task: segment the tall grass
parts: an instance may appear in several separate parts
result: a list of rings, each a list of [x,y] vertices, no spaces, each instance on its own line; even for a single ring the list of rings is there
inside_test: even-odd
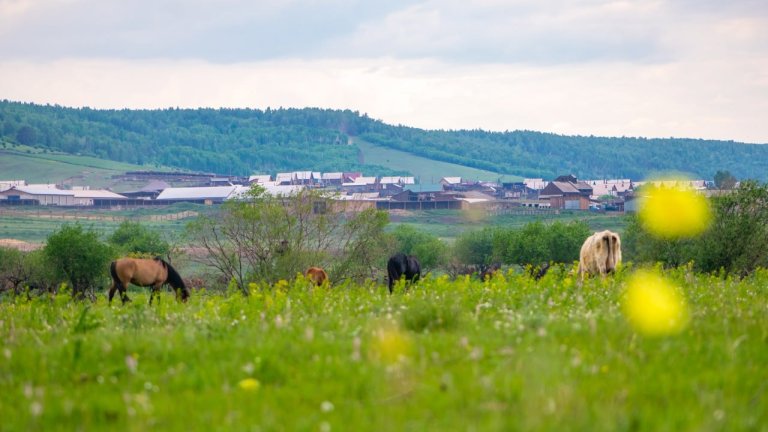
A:
[[[73,303],[64,295],[52,298],[3,298],[0,307],[0,430],[10,430],[508,430],[765,430],[768,420],[768,271],[740,280],[695,274],[680,268],[666,275],[682,287],[693,315],[689,327],[676,337],[648,338],[635,334],[623,318],[619,304],[628,271],[609,278],[589,280],[582,286],[569,274],[551,273],[538,282],[512,272],[484,282],[468,278],[427,277],[407,292],[401,284],[391,297],[384,286],[343,284],[327,290],[312,288],[302,278],[268,287],[253,286],[251,297],[196,291],[188,304],[177,303],[167,292],[157,306],[147,307],[147,292],[132,292],[133,303],[108,306],[103,296],[94,304]]]

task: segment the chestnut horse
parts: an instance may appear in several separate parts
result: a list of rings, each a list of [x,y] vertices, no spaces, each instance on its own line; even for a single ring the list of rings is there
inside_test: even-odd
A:
[[[319,267],[311,267],[306,270],[305,274],[306,278],[310,280],[315,286],[322,286],[328,279],[327,273],[323,269]]]
[[[171,265],[159,257],[153,259],[121,258],[113,261],[110,266],[110,272],[113,282],[109,292],[109,299],[110,305],[116,290],[119,290],[123,304],[130,300],[126,294],[128,283],[143,287],[152,287],[149,303],[151,306],[154,295],[166,284],[170,285],[175,290],[177,295],[183,302],[189,298],[189,291],[180,275]]]

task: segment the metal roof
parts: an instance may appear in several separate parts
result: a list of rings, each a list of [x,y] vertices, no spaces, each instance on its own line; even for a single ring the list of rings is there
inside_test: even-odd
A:
[[[113,199],[128,199],[124,196],[107,190],[74,190],[74,198],[90,198]]]
[[[217,187],[194,187],[172,188],[166,188],[158,195],[157,200],[170,200],[193,199],[199,200],[210,199],[226,199],[236,188],[236,186],[219,186]]]

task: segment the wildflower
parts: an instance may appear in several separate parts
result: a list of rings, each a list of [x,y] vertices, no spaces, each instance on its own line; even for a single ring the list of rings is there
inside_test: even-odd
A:
[[[251,378],[247,378],[242,380],[238,383],[238,385],[242,390],[249,391],[253,391],[258,390],[261,384],[257,379]]]
[[[675,286],[663,278],[647,270],[642,270],[633,275],[630,280],[623,298],[623,311],[630,324],[639,332],[651,336],[657,336],[680,333],[688,324],[689,318],[687,307],[683,298],[678,292]]]
[[[672,187],[662,187],[650,186],[648,194],[639,210],[640,219],[646,229],[656,236],[667,238],[690,237],[703,233],[708,227],[712,218],[712,212],[705,197],[686,187],[676,185]]]
[[[403,332],[395,326],[389,326],[380,328],[374,332],[373,339],[371,345],[371,357],[388,364],[392,364],[400,361],[408,357],[411,347],[411,341],[407,334]]]

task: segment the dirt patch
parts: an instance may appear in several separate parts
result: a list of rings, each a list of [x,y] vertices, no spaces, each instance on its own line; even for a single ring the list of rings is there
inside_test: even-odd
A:
[[[0,239],[0,247],[11,248],[27,252],[36,250],[41,248],[44,244],[36,243],[31,243],[14,239]]]

